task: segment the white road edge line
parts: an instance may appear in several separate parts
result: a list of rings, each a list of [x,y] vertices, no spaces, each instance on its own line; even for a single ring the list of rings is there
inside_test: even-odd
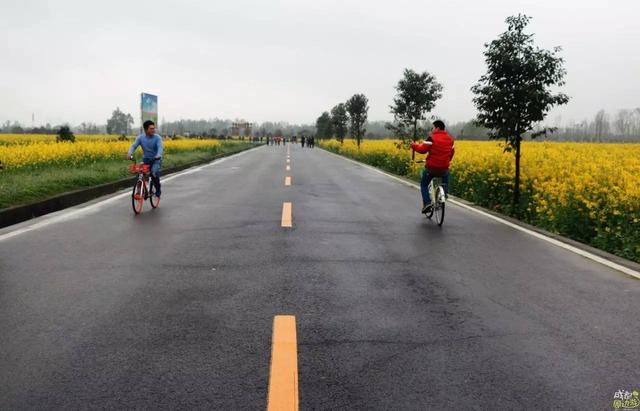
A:
[[[117,200],[130,195],[131,188],[120,190],[125,191],[119,194],[115,194],[106,199],[84,207],[77,208],[77,206],[67,210],[62,210],[57,212],[52,216],[46,216],[38,217],[33,220],[41,220],[29,225],[0,235],[0,242],[25,233],[54,224],[75,218],[97,211],[106,205]],[[162,185],[176,178],[194,173],[200,171],[205,168],[217,165],[223,162],[246,154],[253,150],[245,150],[245,151],[215,160],[207,164],[176,173],[162,179]]]
[[[640,279],[640,272],[616,263],[571,245],[526,228],[462,203],[455,200],[450,199],[446,202],[452,203],[460,207],[479,214],[517,230],[528,234],[532,236],[594,261],[613,269],[619,271],[635,278]],[[420,185],[410,182],[396,176],[374,167],[334,153],[327,150],[323,150],[327,153],[361,166],[377,172],[400,182],[415,189],[420,190]]]

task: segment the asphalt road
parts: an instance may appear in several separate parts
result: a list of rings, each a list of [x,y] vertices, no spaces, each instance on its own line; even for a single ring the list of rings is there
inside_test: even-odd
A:
[[[610,409],[615,391],[640,389],[639,297],[640,281],[450,203],[442,229],[420,215],[418,192],[388,177],[325,152],[291,146],[291,172],[285,172],[285,147],[261,147],[164,182],[161,208],[134,217],[128,196],[58,213],[59,221],[48,224],[51,216],[0,231],[0,409],[264,409],[266,405],[273,316],[279,314],[295,314],[297,323],[300,407],[308,409]],[[282,202],[292,202],[292,228],[281,228]],[[4,235],[26,227],[27,231],[8,238]],[[285,175],[292,175],[292,186],[284,186]]]

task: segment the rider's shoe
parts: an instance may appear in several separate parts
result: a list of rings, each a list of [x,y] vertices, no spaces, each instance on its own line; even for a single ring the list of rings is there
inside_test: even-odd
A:
[[[432,207],[432,205],[430,204],[428,204],[423,207],[421,212],[422,214],[426,214],[431,211]]]

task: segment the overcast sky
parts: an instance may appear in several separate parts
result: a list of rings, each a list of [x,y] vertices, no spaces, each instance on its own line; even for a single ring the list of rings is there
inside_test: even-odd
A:
[[[623,108],[640,107],[640,0],[502,0],[464,1],[460,0],[384,1],[315,0],[249,1],[242,0],[118,1],[38,1],[0,0],[0,121],[17,120],[30,127],[32,111],[37,124],[90,121],[103,124],[117,105],[139,119],[139,93],[143,91],[159,95],[159,117],[170,121],[182,118],[242,118],[252,121],[280,120],[296,123],[313,123],[320,113],[356,93],[364,93],[370,100],[369,120],[388,120],[395,86],[405,67],[433,73],[444,86],[444,95],[433,112],[449,121],[467,120],[475,115],[470,88],[485,71],[483,46],[506,29],[505,17],[522,12],[534,17],[530,27],[540,47],[562,46],[568,74],[564,91],[572,98],[569,104],[550,113],[548,122],[590,119],[601,107],[610,112]]]

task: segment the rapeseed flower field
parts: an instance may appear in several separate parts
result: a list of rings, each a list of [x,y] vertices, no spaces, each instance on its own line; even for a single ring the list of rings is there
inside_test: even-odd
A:
[[[44,143],[47,142],[49,143],[56,142],[56,135],[46,134],[0,134],[0,145],[19,144]],[[118,135],[84,134],[75,134],[76,141],[117,141],[120,136]],[[133,139],[134,135],[127,138]]]
[[[56,143],[54,136],[52,141],[34,141],[0,145],[0,160],[6,171],[33,168],[41,168],[53,165],[72,167],[104,160],[123,158],[133,141],[123,141],[100,139],[87,140],[79,139],[74,143],[68,142]],[[188,151],[204,151],[214,149],[221,144],[216,140],[180,139],[182,140],[164,140],[163,144],[166,155],[170,155],[175,152]]]

